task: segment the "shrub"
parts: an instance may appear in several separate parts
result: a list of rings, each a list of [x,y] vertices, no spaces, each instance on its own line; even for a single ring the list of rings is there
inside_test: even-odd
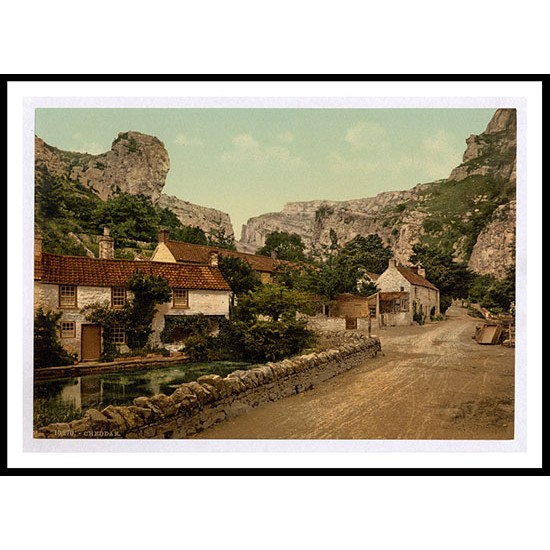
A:
[[[216,357],[215,351],[214,338],[208,335],[202,334],[197,334],[186,339],[184,343],[184,348],[183,350],[187,356],[190,362],[208,362],[214,360]]]
[[[34,368],[43,368],[53,366],[70,365],[74,363],[78,354],[70,354],[63,348],[59,340],[57,323],[63,314],[50,311],[45,312],[40,307],[35,314],[34,325]]]

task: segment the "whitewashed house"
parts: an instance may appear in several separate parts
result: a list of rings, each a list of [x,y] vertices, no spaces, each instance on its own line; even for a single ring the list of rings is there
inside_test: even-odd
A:
[[[425,270],[421,267],[399,265],[394,259],[390,259],[387,269],[377,278],[376,282],[379,292],[369,297],[369,303],[373,317],[377,319],[380,326],[389,326],[408,325],[413,322],[415,312],[423,317],[426,321],[430,321],[430,316],[440,316],[440,291],[425,277]]]
[[[217,258],[212,258],[213,265],[202,264],[186,265],[154,261],[114,260],[114,242],[107,232],[99,241],[99,258],[68,256],[42,253],[42,239],[38,234],[35,238],[34,265],[34,308],[63,313],[59,325],[61,343],[68,352],[77,354],[80,361],[98,359],[102,351],[101,327],[87,321],[81,309],[90,304],[107,302],[114,308],[121,308],[131,296],[125,285],[137,270],[147,275],[163,276],[172,288],[172,301],[158,306],[152,327],[151,343],[156,344],[160,343],[160,334],[170,317],[202,313],[213,318],[229,317],[229,287],[217,266]],[[121,351],[125,351],[126,336],[123,326],[113,328],[113,343],[120,345]]]

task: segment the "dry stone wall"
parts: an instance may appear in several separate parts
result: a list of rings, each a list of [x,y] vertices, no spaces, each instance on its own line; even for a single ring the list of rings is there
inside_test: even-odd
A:
[[[91,409],[86,412],[83,418],[69,423],[56,423],[38,429],[34,434],[34,438],[60,438],[83,439],[91,438],[158,439],[178,439],[187,438],[217,423],[237,416],[255,407],[305,391],[326,380],[362,364],[365,360],[375,357],[381,349],[379,338],[368,338],[361,334],[347,331],[335,335],[343,344],[323,352],[309,354],[275,363],[270,363],[245,371],[236,371],[223,378],[217,375],[204,375],[196,381],[182,384],[169,396],[162,394],[134,399],[134,404],[129,406],[109,406],[102,410]]]

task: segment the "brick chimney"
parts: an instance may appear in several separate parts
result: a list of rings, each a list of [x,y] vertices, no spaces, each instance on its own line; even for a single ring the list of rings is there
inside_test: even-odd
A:
[[[40,280],[42,276],[42,243],[43,239],[40,233],[36,232],[34,238],[34,279]]]
[[[160,229],[158,235],[158,242],[161,243],[166,243],[169,239],[169,231],[166,229]]]
[[[423,266],[418,266],[417,268],[417,272],[421,277],[426,278],[426,273],[425,268],[421,267]]]
[[[394,258],[390,258],[388,262],[388,267],[389,269],[398,267],[397,266],[397,263],[395,259]]]
[[[216,251],[212,250],[209,254],[210,258],[210,265],[214,267],[217,267],[219,264],[219,253]]]
[[[103,236],[100,237],[99,242],[99,259],[114,259],[114,240],[110,235],[110,231],[108,227],[104,227],[104,231]]]

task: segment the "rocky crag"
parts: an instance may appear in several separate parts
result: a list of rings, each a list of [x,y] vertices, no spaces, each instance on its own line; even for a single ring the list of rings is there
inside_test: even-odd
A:
[[[468,136],[462,163],[452,171],[448,179],[415,185],[411,190],[382,193],[374,197],[347,201],[313,201],[288,203],[281,212],[265,214],[251,219],[243,226],[239,248],[251,253],[264,244],[266,236],[273,231],[287,231],[300,235],[309,252],[319,250],[325,245],[330,245],[330,229],[335,231],[341,245],[358,235],[378,234],[392,249],[398,262],[408,263],[414,243],[422,243],[437,246],[451,252],[457,260],[468,262],[469,267],[476,272],[501,277],[514,261],[513,251],[515,240],[516,130],[516,113],[514,109],[498,109],[482,134]]]
[[[152,203],[172,210],[184,225],[198,226],[206,232],[224,229],[226,235],[234,235],[229,215],[218,210],[197,205],[162,193],[170,167],[169,155],[163,143],[156,137],[133,131],[119,133],[112,145],[110,151],[97,155],[64,151],[49,145],[39,138],[35,136],[35,169],[38,175],[42,170],[46,170],[54,177],[79,184],[90,190],[102,200],[106,200],[118,192],[136,195],[141,194],[151,199]]]

